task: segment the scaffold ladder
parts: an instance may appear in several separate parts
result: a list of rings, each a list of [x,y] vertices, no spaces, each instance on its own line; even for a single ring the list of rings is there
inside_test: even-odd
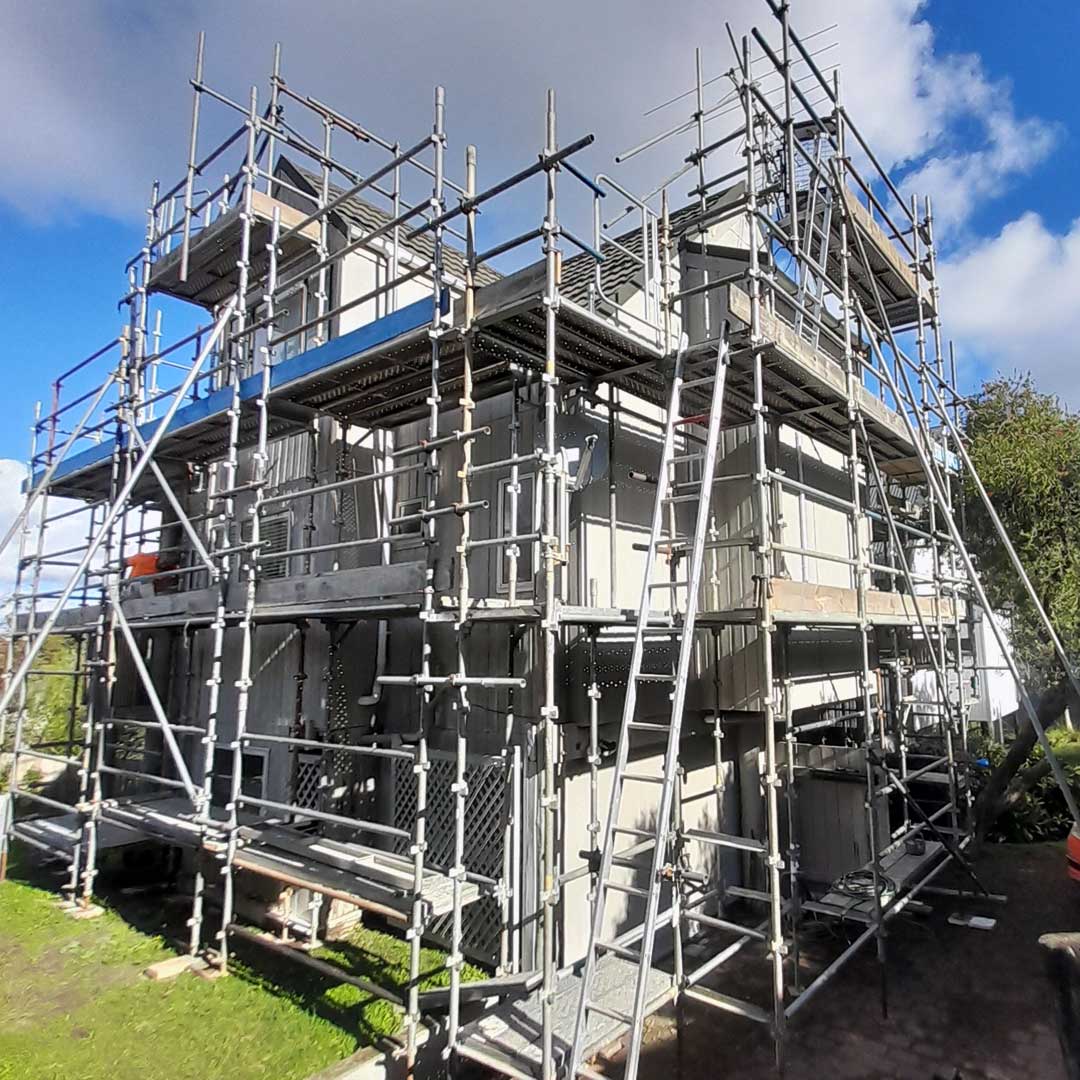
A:
[[[715,474],[728,358],[727,327],[722,329],[713,370],[688,378],[685,344],[676,356],[667,414],[637,622],[593,905],[593,917],[583,975],[568,1075],[583,1074],[583,1060],[588,1051],[589,1016],[601,1016],[626,1028],[627,1055],[625,1078],[633,1080],[637,1074],[661,897],[665,883],[672,882],[674,870],[669,860],[672,814],[685,695],[691,661],[704,555],[708,542],[709,507]],[[594,987],[597,962],[608,952],[637,963],[631,1012],[612,1007]],[[679,644],[677,662],[671,675],[644,672],[646,637],[655,633],[653,598],[662,591],[670,594],[668,631]],[[611,895],[645,900],[645,916],[639,932],[639,951],[602,939]],[[679,428],[685,425],[684,394],[711,386],[711,402],[707,416],[697,418],[707,426],[706,446],[700,454],[676,454]],[[631,745],[636,734],[664,737],[663,770],[659,775],[636,772],[629,768]],[[654,791],[652,825],[631,827],[620,820],[623,792],[628,784]],[[639,689],[643,682],[671,684],[669,722],[643,720],[639,706]],[[678,503],[696,504],[696,518],[692,536],[664,535],[664,521],[674,521],[673,507]],[[686,575],[673,574],[670,581],[654,581],[657,554],[663,551],[677,564],[685,559]],[[645,887],[629,884],[613,876],[615,870],[648,866],[649,876]],[[696,481],[677,483],[673,475],[679,465],[700,465]],[[632,860],[652,852],[650,862],[640,865]],[[677,596],[685,596],[685,610],[678,612]],[[635,811],[640,813],[643,805],[635,799]]]
[[[817,171],[811,170],[806,191],[807,205],[803,238],[805,259],[808,265],[802,269],[797,296],[798,303],[795,314],[795,324],[802,337],[816,350],[819,346],[821,321],[825,313],[826,278],[830,248],[834,196],[832,185],[819,182],[817,178],[823,166],[823,143],[821,134],[817,132],[814,142],[814,163]],[[793,227],[798,223],[798,207],[793,205],[791,212]]]

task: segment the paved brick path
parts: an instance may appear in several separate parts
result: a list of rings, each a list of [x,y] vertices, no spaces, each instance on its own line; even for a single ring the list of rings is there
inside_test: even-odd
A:
[[[987,887],[1010,897],[1004,906],[931,897],[935,912],[926,918],[899,919],[890,924],[888,978],[890,1014],[886,1021],[881,1016],[879,971],[872,943],[793,1020],[788,1041],[786,1080],[953,1080],[957,1073],[964,1080],[1065,1080],[1037,938],[1046,931],[1080,929],[1080,886],[1066,879],[1062,845],[1029,847],[992,847],[983,854],[978,867]],[[640,1076],[649,1080],[698,1080],[732,1077],[767,1080],[776,1076],[771,1039],[760,1026],[687,1001],[680,1017],[664,1012],[650,1022]],[[766,1002],[767,967],[759,953],[712,985]],[[834,955],[844,943],[824,929],[805,945],[805,963],[817,967]],[[997,916],[1000,924],[990,933],[947,925],[948,913],[960,909]],[[616,1061],[604,1071],[618,1077]]]

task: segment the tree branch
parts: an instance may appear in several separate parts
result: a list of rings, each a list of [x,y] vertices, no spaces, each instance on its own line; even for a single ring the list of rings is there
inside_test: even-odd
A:
[[[1017,802],[1046,772],[1036,776],[1028,783],[1029,777],[1042,766],[1049,772],[1049,762],[1045,760],[1020,773],[1038,741],[1038,736],[1030,719],[1026,719],[1020,727],[1003,760],[991,773],[976,801],[974,809],[976,842],[981,843],[1001,814]],[[1063,717],[1065,709],[1074,698],[1067,680],[1062,680],[1043,694],[1036,708],[1041,725],[1047,731]],[[1021,774],[1019,780],[1014,783],[1017,774]]]

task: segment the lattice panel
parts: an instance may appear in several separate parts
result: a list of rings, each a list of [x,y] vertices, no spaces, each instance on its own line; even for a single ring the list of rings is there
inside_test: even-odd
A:
[[[322,756],[318,754],[305,754],[299,756],[297,768],[295,802],[299,806],[309,809],[319,809],[319,801],[321,769]]]
[[[467,795],[465,813],[465,864],[467,869],[496,879],[502,877],[505,827],[507,810],[507,774],[505,764],[499,759],[473,758],[466,765]],[[451,790],[456,768],[452,756],[433,752],[427,787],[427,861],[446,869],[453,864],[454,842],[454,797]],[[499,958],[500,915],[498,898],[485,896],[463,910],[463,949],[469,955],[488,963],[495,963]],[[417,812],[416,787],[411,762],[395,759],[393,768],[394,794],[393,825],[412,832]],[[450,943],[452,916],[447,915],[432,921],[428,935],[441,943]],[[396,845],[399,852],[406,852],[410,842],[403,840]]]
[[[339,493],[338,514],[340,526],[339,542],[347,542],[358,539],[360,535],[356,490],[355,488],[345,488]],[[360,557],[362,549],[354,547],[345,549],[336,554],[341,569],[352,569],[360,565]]]
[[[348,743],[350,734],[350,704],[343,662],[338,649],[332,645],[328,669],[327,716],[327,731],[326,738],[329,743]],[[352,775],[353,755],[346,751],[334,751],[325,755],[324,765],[329,782]]]

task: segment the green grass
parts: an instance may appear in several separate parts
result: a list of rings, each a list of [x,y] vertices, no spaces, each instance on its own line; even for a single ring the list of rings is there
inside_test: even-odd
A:
[[[294,963],[251,945],[237,953],[230,977],[209,981],[188,973],[168,982],[151,982],[140,974],[150,964],[174,954],[161,939],[141,933],[111,909],[95,920],[75,921],[56,908],[57,895],[11,879],[0,887],[0,1080],[193,1080],[226,1075],[231,1080],[297,1080],[400,1027],[400,1011],[349,984],[335,984]],[[345,940],[329,943],[316,954],[359,976],[401,987],[408,974],[408,943],[371,927],[359,927]],[[444,985],[448,979],[442,952],[424,949],[424,986]],[[469,967],[465,978],[482,977],[479,970]]]

